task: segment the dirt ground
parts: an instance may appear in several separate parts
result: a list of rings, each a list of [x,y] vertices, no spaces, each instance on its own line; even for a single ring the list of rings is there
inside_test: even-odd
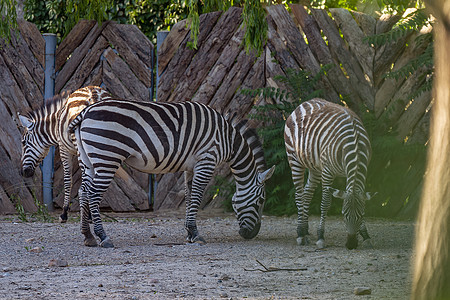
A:
[[[183,211],[169,213],[107,214],[116,220],[103,216],[105,229],[115,244],[114,249],[92,248],[84,247],[75,212],[67,224],[34,222],[22,223],[14,216],[0,216],[0,299],[170,299],[174,298],[195,299],[369,299],[409,299],[410,265],[414,227],[414,223],[373,219],[368,219],[367,224],[374,245],[373,249],[346,250],[345,245],[345,230],[342,218],[330,217],[326,225],[326,238],[327,248],[318,252],[314,244],[300,247],[296,243],[296,217],[263,217],[261,231],[254,240],[244,240],[239,236],[237,220],[232,214],[199,212],[198,229],[208,243],[204,245],[185,243],[184,218]],[[354,289],[358,287],[368,287],[371,295],[354,295]],[[310,226],[311,233],[315,232],[318,224],[318,218],[312,216]],[[55,261],[58,266],[49,266]]]

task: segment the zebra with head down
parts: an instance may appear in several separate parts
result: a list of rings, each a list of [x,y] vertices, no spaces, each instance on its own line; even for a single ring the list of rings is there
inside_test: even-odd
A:
[[[79,89],[70,94],[66,92],[55,96],[40,108],[25,115],[18,115],[19,119],[24,129],[22,139],[22,165],[21,174],[26,177],[30,177],[34,175],[35,169],[47,154],[51,146],[59,146],[61,160],[63,167],[64,197],[63,213],[60,216],[60,222],[66,222],[71,199],[70,199],[72,184],[72,158],[77,152],[74,142],[67,129],[69,124],[86,106],[99,101],[112,98],[106,90],[96,86],[88,86]]]
[[[359,117],[352,111],[341,106],[316,98],[301,104],[288,118],[285,125],[285,146],[295,188],[295,199],[298,211],[297,243],[302,245],[307,243],[309,206],[314,192],[319,183],[322,183],[321,217],[318,232],[317,246],[321,249],[325,246],[324,242],[325,220],[327,212],[331,204],[331,195],[344,199],[342,211],[345,219],[348,235],[346,247],[350,249],[356,248],[358,244],[357,236],[358,232],[369,245],[369,237],[364,221],[365,201],[369,199],[374,195],[365,192],[365,182],[367,170],[371,154],[371,147],[368,135]],[[345,191],[335,190],[331,186],[336,175],[348,178]],[[309,172],[306,185],[304,183],[304,173],[307,168]]]
[[[262,147],[254,131],[250,130],[242,123],[234,125],[220,114],[206,105],[194,102],[174,103],[149,102],[143,103],[120,100],[108,100],[91,105],[76,117],[69,127],[75,133],[80,162],[83,172],[80,200],[81,208],[81,229],[87,246],[96,246],[97,242],[91,232],[86,217],[90,208],[94,227],[94,231],[101,241],[100,246],[113,248],[113,243],[104,231],[99,213],[99,204],[115,173],[123,162],[138,170],[149,173],[169,173],[181,171],[185,172],[186,206],[186,216],[185,225],[189,242],[205,242],[197,230],[196,216],[206,185],[210,180],[216,167],[223,162],[229,162],[236,184],[236,191],[232,200],[233,207],[239,222],[239,234],[248,240],[257,235],[260,228],[261,216],[265,198],[264,183],[273,174],[274,166],[266,171]]]

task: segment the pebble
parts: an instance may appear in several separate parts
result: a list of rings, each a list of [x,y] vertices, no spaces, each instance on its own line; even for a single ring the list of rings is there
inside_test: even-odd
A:
[[[367,287],[356,287],[354,290],[354,294],[357,295],[370,295],[371,293],[371,288]]]
[[[66,267],[68,266],[68,262],[66,260],[58,259],[51,259],[49,262],[48,266],[51,267]]]
[[[44,250],[40,247],[35,247],[33,248],[28,251],[35,253],[40,253]]]

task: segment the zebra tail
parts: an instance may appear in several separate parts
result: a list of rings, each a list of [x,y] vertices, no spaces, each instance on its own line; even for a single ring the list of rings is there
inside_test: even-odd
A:
[[[82,120],[83,120],[85,110],[84,110],[81,112],[69,123],[68,128],[69,133],[74,133],[75,129],[80,125]]]

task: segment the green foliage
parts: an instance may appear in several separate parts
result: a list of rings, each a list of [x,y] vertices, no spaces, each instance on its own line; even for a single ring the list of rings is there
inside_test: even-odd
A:
[[[421,192],[415,190],[422,180],[425,168],[426,154],[426,145],[405,143],[399,140],[394,130],[390,129],[386,130],[384,127],[385,120],[381,119],[377,120],[373,112],[363,112],[362,117],[366,129],[370,137],[372,148],[372,156],[368,170],[366,185],[366,190],[378,192],[377,196],[369,201],[366,206],[366,215],[373,216],[394,217],[407,203],[411,195],[416,192]]]
[[[180,20],[187,17],[187,9],[184,4],[184,0],[116,0],[112,0],[90,1],[86,0],[78,1],[66,1],[52,0],[46,1],[26,0],[24,4],[25,8],[25,19],[35,24],[41,32],[48,32],[57,34],[59,39],[67,35],[80,19],[92,19],[96,20],[100,23],[106,20],[113,20],[119,23],[135,25],[156,45],[156,33],[160,30],[168,29]]]
[[[249,53],[251,49],[255,49],[258,56],[262,53],[263,47],[267,40],[267,35],[268,27],[265,16],[265,11],[261,4],[260,0],[246,0],[244,4],[243,13],[243,22],[246,29],[244,35],[244,45],[247,53]]]
[[[18,217],[21,222],[28,222],[27,216],[24,208],[21,202],[19,197],[15,194],[11,194],[10,198],[14,204],[16,210],[18,214]]]
[[[263,96],[268,102],[270,98],[272,103],[254,107],[257,112],[249,117],[260,121],[264,124],[258,131],[259,135],[262,139],[267,165],[277,165],[273,176],[266,184],[266,196],[265,211],[270,214],[292,214],[296,213],[296,209],[294,199],[295,192],[292,181],[290,168],[287,159],[284,141],[284,131],[285,121],[296,107],[302,102],[321,96],[322,91],[317,88],[321,78],[330,67],[326,66],[314,76],[303,70],[288,70],[285,76],[277,76],[275,79],[286,84],[289,90],[270,87],[255,90],[241,89],[242,93],[253,97],[258,96]]]
[[[5,37],[9,43],[11,37],[11,30],[16,31],[18,27],[17,22],[16,7],[18,3],[14,0],[0,0],[0,17],[1,15],[0,22],[0,37]]]

